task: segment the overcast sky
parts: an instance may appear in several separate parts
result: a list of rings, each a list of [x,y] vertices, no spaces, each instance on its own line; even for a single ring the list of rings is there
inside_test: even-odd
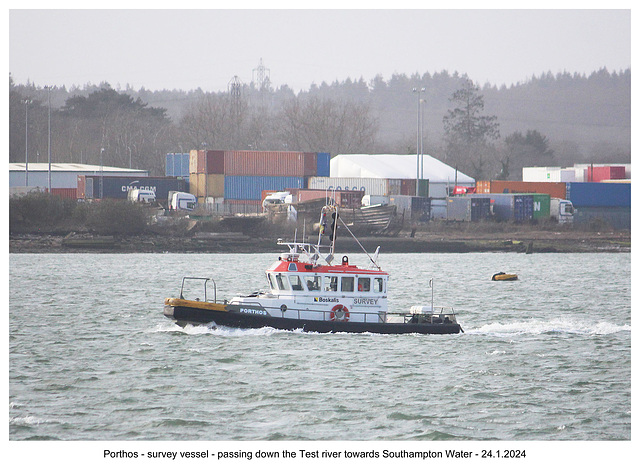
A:
[[[275,87],[286,84],[295,90],[308,89],[311,84],[363,78],[368,82],[379,73],[386,81],[395,73],[430,73],[442,71],[465,73],[477,83],[512,84],[549,71],[589,73],[604,67],[614,72],[631,67],[631,10],[249,10],[10,10],[9,15],[9,70],[16,83],[34,82],[37,86],[98,84],[105,80],[113,86],[153,89],[194,89],[199,87],[207,91],[226,90],[230,80],[237,75],[243,83],[250,83],[261,58]]]

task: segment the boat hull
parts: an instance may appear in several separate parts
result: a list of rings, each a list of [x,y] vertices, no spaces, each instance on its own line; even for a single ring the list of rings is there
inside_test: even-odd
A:
[[[167,299],[165,302],[164,313],[166,317],[173,320],[179,325],[194,324],[206,324],[215,323],[215,325],[235,328],[250,329],[269,327],[280,330],[301,330],[305,332],[330,333],[344,332],[349,333],[406,334],[412,333],[427,334],[456,334],[463,331],[458,323],[442,323],[438,324],[422,323],[375,323],[340,321],[326,321],[297,319],[274,317],[267,314],[246,313],[228,310],[226,306],[221,304],[189,303],[185,300]]]
[[[518,280],[518,276],[515,274],[495,274],[492,278],[493,281],[513,281]]]

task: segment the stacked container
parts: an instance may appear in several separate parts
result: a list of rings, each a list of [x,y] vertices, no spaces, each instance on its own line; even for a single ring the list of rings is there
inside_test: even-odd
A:
[[[188,179],[190,172],[190,153],[168,153],[166,157],[165,176],[182,177]]]
[[[207,197],[219,198],[224,195],[224,151],[204,150],[193,150],[190,152],[189,169],[189,191],[197,197],[199,204],[204,205]]]
[[[596,220],[602,221],[617,229],[631,229],[631,183],[596,183],[588,182],[580,183],[576,182],[567,184],[567,199],[571,201],[575,209],[574,216],[574,223],[579,224],[591,223]]]
[[[547,194],[551,197],[563,199],[566,199],[566,183],[562,182],[533,182],[513,181],[494,180],[490,181],[476,181],[476,194],[501,193],[534,193]]]

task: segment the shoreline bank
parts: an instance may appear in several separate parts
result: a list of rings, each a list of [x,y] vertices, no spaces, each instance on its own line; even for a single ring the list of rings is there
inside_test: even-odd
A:
[[[452,253],[485,252],[554,253],[579,253],[620,252],[627,253],[631,251],[631,236],[629,232],[574,232],[530,231],[471,235],[467,233],[436,233],[420,232],[413,237],[407,232],[394,237],[362,237],[358,239],[368,252],[373,252],[379,246],[383,253]],[[138,236],[130,237],[83,235],[20,234],[9,236],[9,253],[272,253],[285,250],[276,243],[281,236],[255,237],[233,232],[185,237],[158,236]],[[352,237],[340,237],[337,242],[337,251],[342,254],[363,252],[361,248]]]

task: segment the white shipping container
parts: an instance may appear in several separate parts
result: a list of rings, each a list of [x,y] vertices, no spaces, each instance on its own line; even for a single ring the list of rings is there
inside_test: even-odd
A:
[[[310,177],[308,183],[308,189],[327,190],[357,190],[364,191],[365,195],[382,196],[390,196],[388,179],[372,178],[346,177]]]
[[[523,167],[522,172],[523,177],[523,181],[530,182],[562,182],[561,175],[562,170],[561,167]]]

